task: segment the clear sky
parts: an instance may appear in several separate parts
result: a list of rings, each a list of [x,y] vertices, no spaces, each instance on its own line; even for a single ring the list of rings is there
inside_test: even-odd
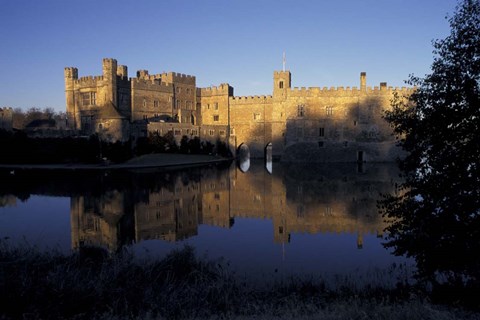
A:
[[[189,0],[0,0],[0,106],[22,107],[52,107],[62,112],[65,108],[63,69],[69,65],[79,68],[79,76],[101,75],[101,58],[116,58],[119,64],[128,65],[129,77],[134,77],[138,69],[147,69],[151,74],[172,71],[196,76],[198,88],[227,82],[235,88],[235,95],[271,95],[273,71],[282,69],[282,52],[286,52],[288,70],[292,71],[292,87],[359,86],[359,74],[363,71],[367,72],[367,86],[377,86],[384,81],[393,86],[403,86],[410,73],[421,76],[429,72],[433,58],[431,40],[448,36],[449,26],[445,16],[453,13],[457,2],[452,0]]]

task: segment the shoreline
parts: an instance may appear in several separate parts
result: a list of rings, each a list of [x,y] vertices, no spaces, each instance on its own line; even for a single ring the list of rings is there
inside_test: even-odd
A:
[[[104,163],[88,164],[77,163],[41,164],[0,164],[0,169],[41,170],[99,170],[122,169],[164,168],[173,167],[183,167],[200,166],[225,162],[234,160],[231,158],[225,158],[220,156],[206,155],[178,154],[173,154],[166,153],[162,154],[148,154],[133,158],[123,163],[113,164]]]

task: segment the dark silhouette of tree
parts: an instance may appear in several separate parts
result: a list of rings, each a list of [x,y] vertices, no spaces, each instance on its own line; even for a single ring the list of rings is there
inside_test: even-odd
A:
[[[411,256],[416,260],[419,278],[426,280],[436,288],[448,286],[452,288],[469,288],[471,297],[477,300],[480,286],[480,0],[465,0],[457,6],[455,14],[449,18],[451,33],[445,39],[433,41],[434,59],[430,73],[423,78],[411,76],[407,83],[416,86],[415,92],[409,97],[396,96],[392,103],[393,109],[385,115],[398,138],[399,144],[408,154],[400,163],[404,181],[395,194],[387,196],[381,203],[381,212],[393,222],[387,229],[388,234],[386,246],[393,248],[395,254]]]

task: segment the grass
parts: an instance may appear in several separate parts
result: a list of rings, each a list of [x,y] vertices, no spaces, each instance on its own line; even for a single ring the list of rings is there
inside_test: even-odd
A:
[[[0,241],[0,319],[63,319],[67,318],[86,319],[335,319],[480,319],[479,314],[451,307],[440,306],[429,303],[427,298],[416,293],[406,286],[383,285],[378,282],[367,285],[356,285],[353,277],[337,278],[332,285],[320,279],[293,278],[260,286],[238,278],[219,260],[198,259],[192,247],[172,252],[162,259],[139,258],[127,251],[112,255],[100,248],[84,248],[67,256],[54,250],[44,252],[28,246],[11,246],[5,241]]]

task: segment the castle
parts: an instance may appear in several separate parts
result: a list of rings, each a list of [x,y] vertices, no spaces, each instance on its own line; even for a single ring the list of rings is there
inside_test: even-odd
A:
[[[96,133],[108,141],[124,141],[147,136],[149,132],[156,132],[162,135],[171,131],[178,142],[184,136],[212,142],[219,140],[227,143],[233,151],[247,149],[251,157],[264,157],[268,150],[272,156],[288,161],[335,162],[392,161],[401,154],[391,134],[391,129],[382,118],[382,111],[389,108],[394,92],[404,95],[411,94],[412,88],[393,88],[382,82],[379,87],[367,87],[365,72],[360,73],[360,87],[314,88],[292,88],[290,71],[275,71],[273,77],[273,94],[268,96],[234,96],[234,89],[226,83],[206,88],[196,88],[196,77],[172,72],[152,75],[146,70],[138,70],[135,78],[129,78],[127,66],[118,65],[116,59],[103,59],[101,76],[78,77],[78,69],[73,67],[65,68],[65,84],[67,115],[70,127],[86,134]]]

